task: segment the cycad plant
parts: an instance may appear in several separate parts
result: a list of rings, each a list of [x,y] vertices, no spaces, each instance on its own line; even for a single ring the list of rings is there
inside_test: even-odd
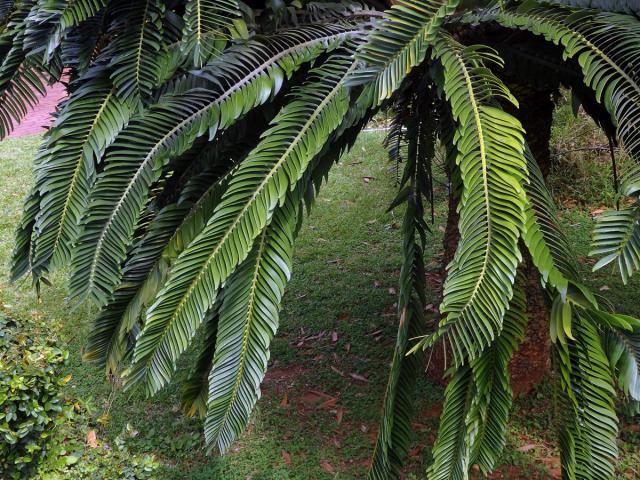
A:
[[[527,322],[523,264],[533,264],[551,310],[543,327],[550,332],[561,414],[560,446],[564,479],[605,479],[614,477],[618,423],[615,406],[619,397],[631,410],[639,406],[640,321],[620,314],[583,284],[571,247],[558,224],[553,200],[545,186],[553,94],[563,85],[628,156],[640,161],[640,11],[635,0],[476,1],[428,0],[309,2],[214,0],[5,0],[1,1],[0,132],[4,137],[37,101],[45,83],[66,80],[69,97],[61,103],[34,162],[35,185],[27,199],[18,232],[12,270],[14,280],[29,274],[37,287],[54,268],[70,267],[70,303],[89,302],[100,308],[84,357],[123,377],[127,388],[140,383],[150,396],[172,381],[178,360],[198,335],[203,346],[184,386],[184,409],[204,416],[206,444],[223,454],[245,427],[258,398],[278,320],[279,305],[289,278],[295,236],[328,172],[376,111],[389,110],[393,121],[387,145],[403,167],[393,207],[404,207],[403,252],[398,308],[398,333],[369,477],[397,478],[410,439],[414,385],[424,366],[422,351],[439,343],[447,353],[448,386],[429,479],[466,479],[473,464],[486,474],[494,468],[504,446],[512,394],[508,364],[524,338]],[[432,198],[432,161],[438,151],[445,151],[456,249],[447,267],[440,320],[431,326],[425,320],[424,252]],[[595,227],[593,254],[599,258],[596,269],[613,263],[626,281],[640,266],[640,168],[635,167],[618,184],[621,209],[604,214]]]

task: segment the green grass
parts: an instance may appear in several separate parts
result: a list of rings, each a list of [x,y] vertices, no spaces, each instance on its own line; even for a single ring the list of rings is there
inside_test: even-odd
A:
[[[207,456],[202,448],[201,421],[183,416],[179,409],[179,392],[171,386],[149,401],[139,391],[125,392],[105,378],[102,371],[80,361],[82,347],[95,313],[82,306],[73,310],[66,304],[64,271],[51,277],[54,287],[45,287],[39,300],[28,283],[8,285],[6,275],[15,225],[19,222],[22,200],[31,182],[30,163],[40,137],[4,141],[0,145],[0,197],[4,202],[0,221],[0,264],[4,265],[0,286],[0,304],[11,316],[40,316],[62,324],[60,333],[71,351],[69,394],[90,406],[79,435],[89,428],[95,428],[100,445],[112,444],[122,432],[131,453],[153,453],[162,465],[158,478],[224,480],[346,479],[363,477],[372,447],[396,329],[396,287],[399,273],[401,213],[385,211],[396,190],[379,134],[364,134],[349,155],[333,170],[298,238],[292,279],[284,298],[280,328],[272,347],[270,366],[259,403],[247,432],[224,458]],[[557,456],[553,446],[552,421],[545,406],[548,393],[542,389],[538,394],[517,403],[504,461],[503,478],[518,478],[518,472],[528,471],[527,478],[544,478],[546,470],[536,458]],[[415,437],[406,473],[420,477],[430,459],[430,448],[437,425],[441,388],[421,379]],[[593,277],[596,287],[609,286],[607,294],[623,312],[640,315],[640,281],[636,278],[624,292],[615,276],[606,271]],[[561,214],[580,257],[586,257],[591,222],[587,206],[579,206]],[[427,258],[437,254],[446,217],[443,187],[437,190],[436,217]],[[630,430],[623,435],[623,466],[638,469],[638,433]],[[543,445],[534,452],[517,452],[516,447],[533,442]],[[436,271],[440,268],[436,256],[427,269]],[[436,302],[435,292],[430,292],[431,301]]]

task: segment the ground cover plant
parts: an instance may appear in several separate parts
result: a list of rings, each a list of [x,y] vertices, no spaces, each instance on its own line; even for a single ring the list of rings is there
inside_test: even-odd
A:
[[[181,384],[183,409],[203,415],[206,445],[225,454],[248,423],[268,364],[270,345],[278,325],[278,310],[291,269],[294,240],[328,172],[377,110],[388,111],[393,123],[386,142],[396,166],[399,190],[390,208],[402,207],[397,336],[368,476],[375,478],[397,477],[409,452],[416,384],[428,351],[448,379],[438,433],[427,470],[428,478],[467,478],[469,470],[491,473],[503,450],[513,390],[531,390],[522,373],[539,380],[554,359],[561,471],[566,478],[613,478],[618,454],[617,394],[631,413],[638,409],[638,320],[615,310],[609,298],[586,285],[574,249],[562,229],[545,181],[550,169],[549,139],[554,102],[561,86],[570,88],[573,102],[599,123],[610,142],[634,161],[639,155],[638,19],[632,2],[615,1],[593,6],[520,2],[402,1],[383,12],[384,5],[330,2],[249,4],[238,2],[116,2],[6,2],[0,112],[5,133],[35,101],[43,78],[58,79],[65,67],[70,69],[69,98],[62,105],[34,160],[34,186],[25,204],[13,258],[12,279],[30,276],[39,290],[57,269],[70,268],[69,304],[91,304],[100,309],[82,354],[129,387],[141,386],[147,395],[156,394],[176,379]],[[638,168],[632,166],[615,184],[618,209],[602,214],[595,227],[591,254],[597,258],[596,270],[613,263],[626,284],[640,264],[637,220]],[[425,267],[429,210],[435,219],[434,165],[439,156],[449,189],[444,261],[447,266],[439,318],[424,318],[429,308]],[[191,347],[200,350],[190,364],[184,355]]]

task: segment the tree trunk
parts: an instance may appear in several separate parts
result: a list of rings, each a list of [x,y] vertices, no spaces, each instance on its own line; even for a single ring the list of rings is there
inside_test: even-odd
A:
[[[549,307],[540,281],[540,277],[529,256],[524,254],[525,259],[521,267],[524,271],[524,287],[527,298],[527,310],[528,322],[525,332],[525,337],[510,364],[513,391],[516,396],[527,394],[537,385],[543,381],[550,368]],[[526,131],[526,137],[530,148],[544,175],[548,174],[550,167],[550,149],[549,145],[552,115],[554,107],[553,98],[555,92],[547,89],[537,90],[509,83],[510,88],[520,103],[520,108],[516,110],[504,106],[506,110],[518,117]],[[446,277],[446,267],[453,257],[459,241],[457,205],[458,200],[451,191],[449,201],[449,215],[444,236],[444,251],[442,269],[442,278]],[[431,379],[443,382],[442,376],[446,367],[444,346],[441,342],[434,347],[430,356],[428,374]]]

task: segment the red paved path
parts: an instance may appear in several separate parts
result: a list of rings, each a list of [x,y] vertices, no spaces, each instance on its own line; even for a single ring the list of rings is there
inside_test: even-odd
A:
[[[39,103],[35,108],[31,109],[25,117],[9,136],[8,138],[13,138],[42,132],[52,123],[53,118],[50,114],[55,111],[55,108],[61,99],[65,98],[66,94],[63,84],[58,83],[48,88],[46,96],[41,99]]]

